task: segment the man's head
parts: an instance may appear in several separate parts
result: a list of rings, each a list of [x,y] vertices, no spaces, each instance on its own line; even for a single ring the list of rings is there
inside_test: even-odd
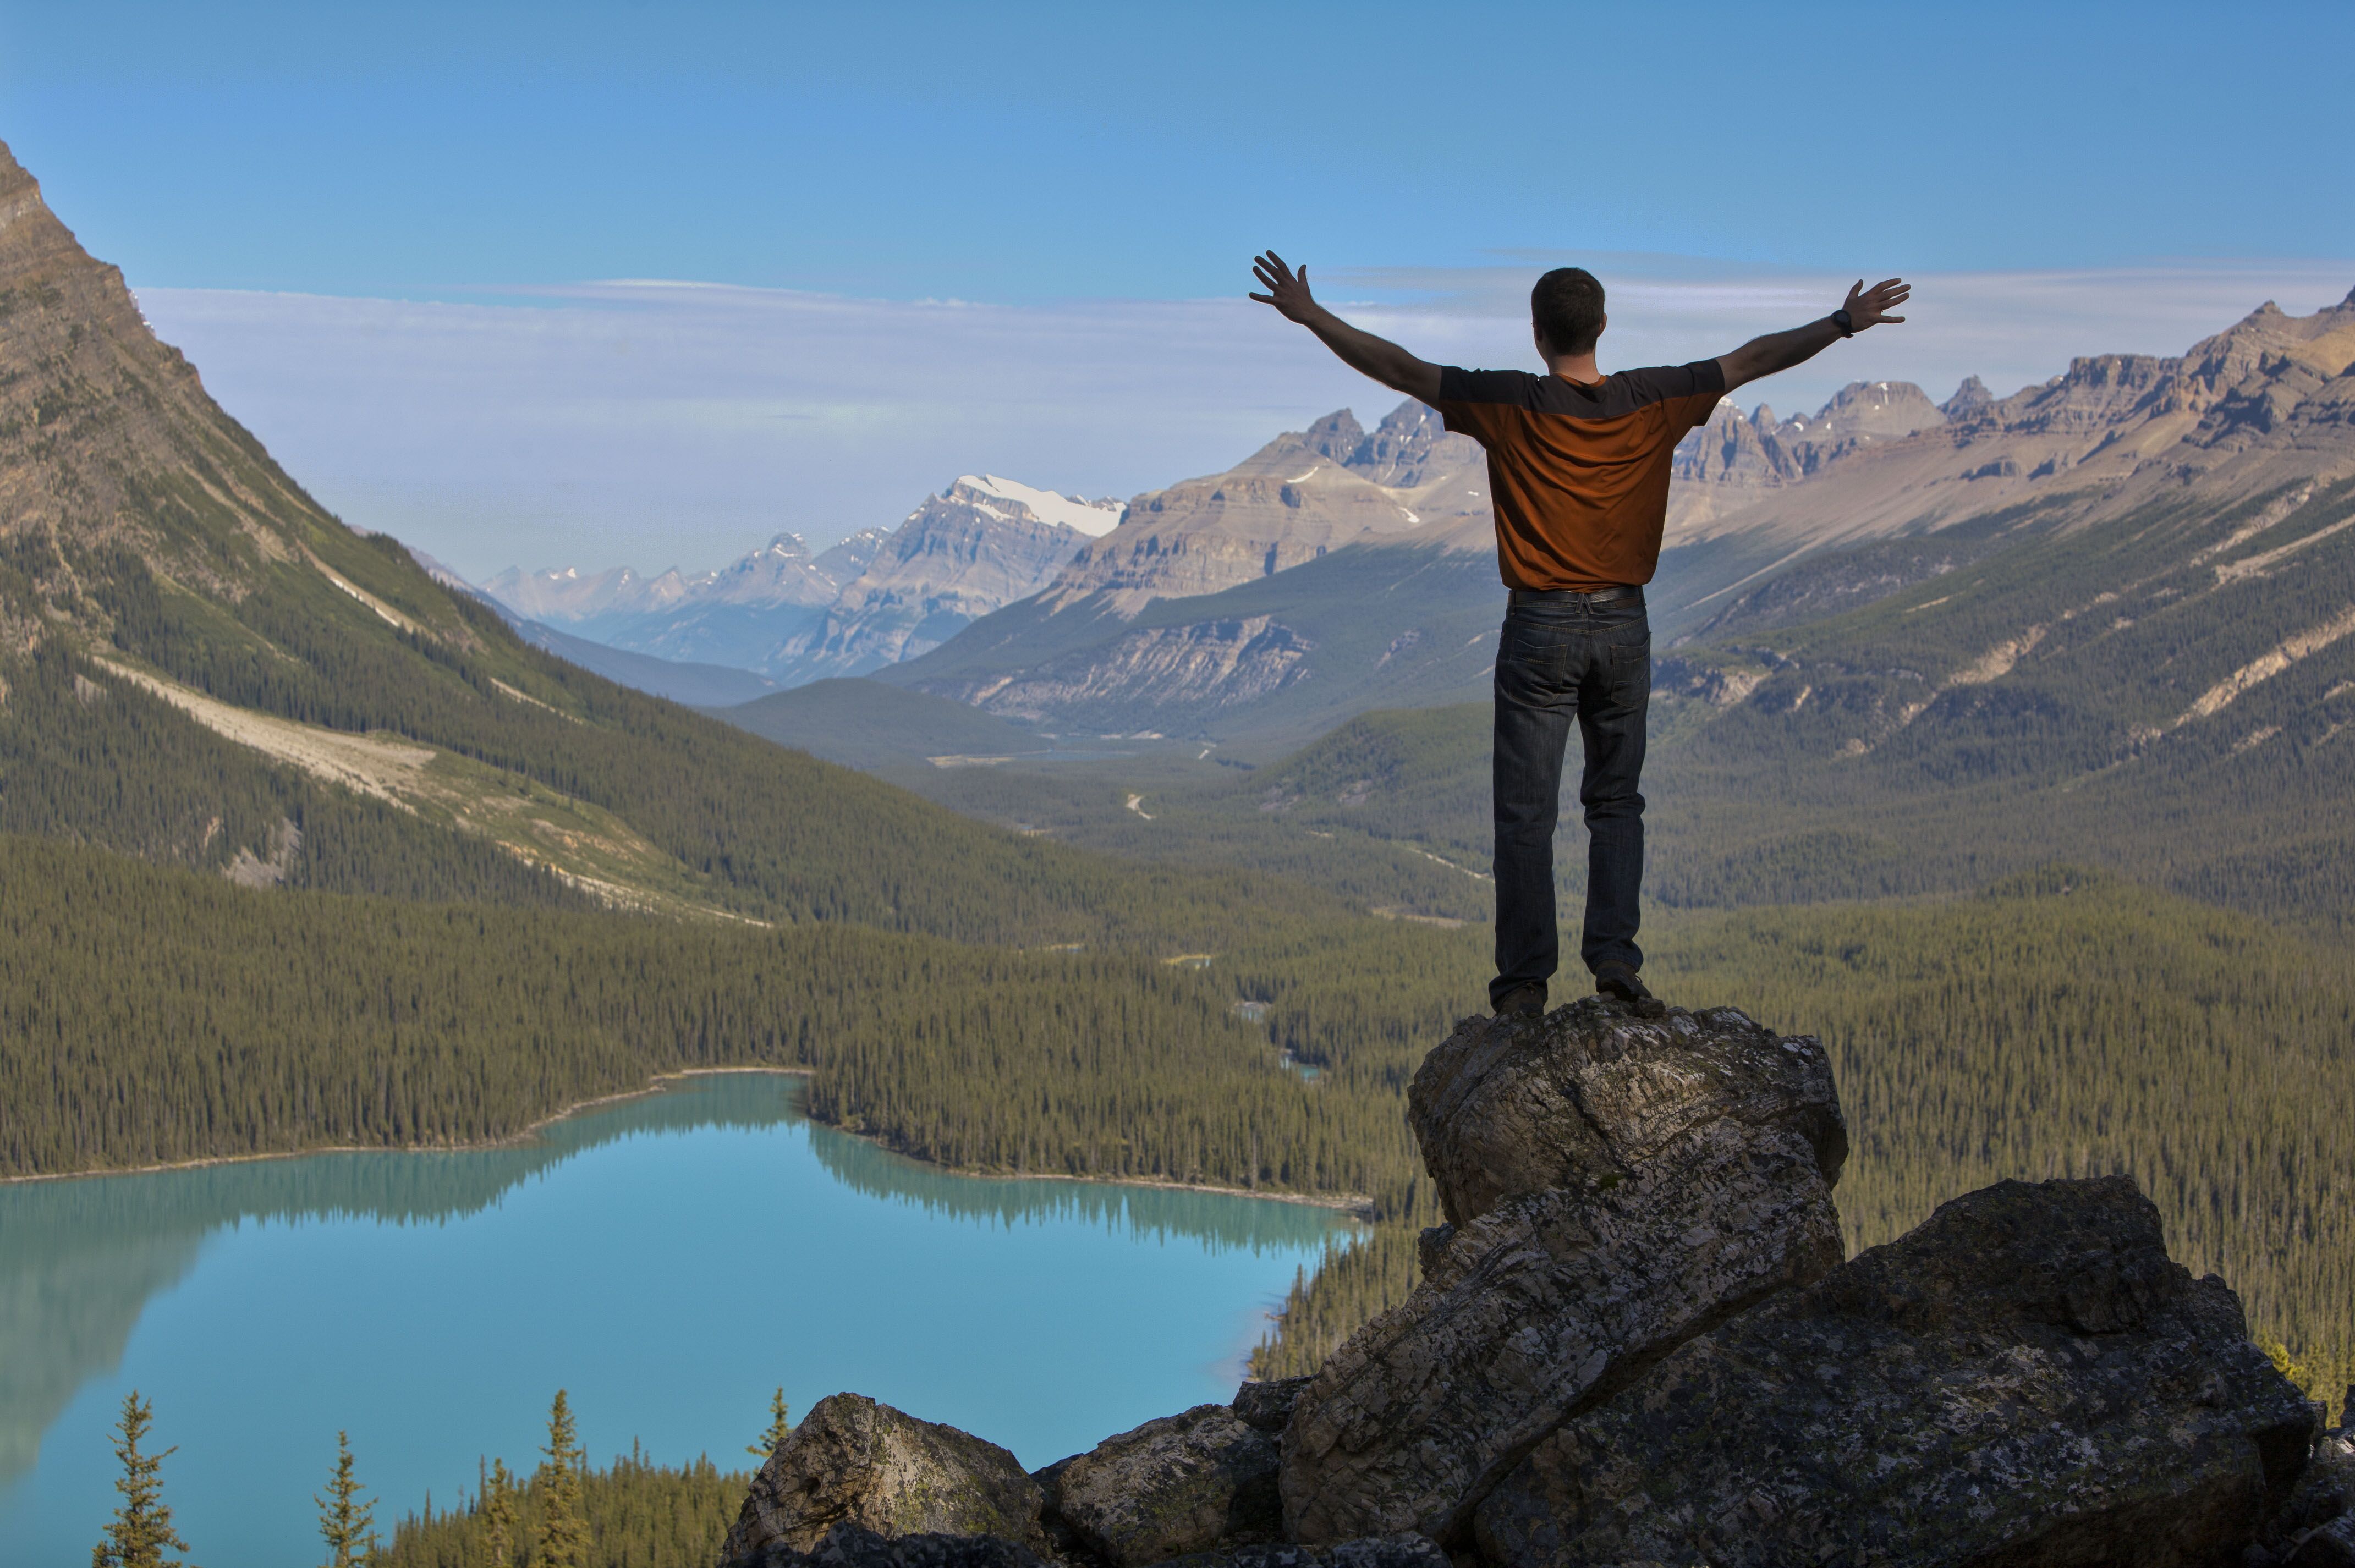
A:
[[[1580,268],[1560,268],[1543,274],[1531,291],[1532,327],[1540,351],[1550,355],[1580,355],[1592,351],[1605,324],[1604,287],[1592,274]]]

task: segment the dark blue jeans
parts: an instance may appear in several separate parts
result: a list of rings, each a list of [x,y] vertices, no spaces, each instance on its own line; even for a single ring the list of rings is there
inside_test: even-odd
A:
[[[1640,774],[1645,755],[1650,677],[1649,630],[1642,594],[1623,590],[1623,597],[1596,599],[1582,594],[1515,592],[1502,629],[1495,672],[1493,784],[1497,973],[1490,987],[1492,1004],[1523,985],[1550,981],[1560,963],[1552,852],[1567,739],[1574,718],[1584,747],[1580,797],[1589,834],[1588,875],[1581,956],[1590,971],[1609,961],[1641,969],[1638,902],[1644,854]]]

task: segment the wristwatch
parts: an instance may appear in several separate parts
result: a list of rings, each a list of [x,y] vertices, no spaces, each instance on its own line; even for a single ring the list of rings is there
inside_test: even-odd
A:
[[[1851,313],[1844,307],[1832,312],[1829,319],[1844,338],[1853,336],[1855,329]]]

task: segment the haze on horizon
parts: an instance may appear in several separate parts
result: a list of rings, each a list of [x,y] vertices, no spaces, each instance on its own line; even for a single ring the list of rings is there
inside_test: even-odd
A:
[[[250,0],[194,11],[155,5],[0,4],[0,132],[92,253],[122,265],[162,334],[186,349],[227,406],[347,522],[392,532],[479,577],[509,564],[710,567],[785,528],[819,544],[898,518],[961,471],[992,471],[1072,493],[1123,495],[1230,464],[1275,431],[1346,404],[1371,421],[1391,401],[1241,302],[1246,257],[1272,243],[1427,354],[1514,365],[1527,357],[1517,296],[1540,266],[1586,258],[1614,285],[1615,363],[1698,356],[1807,313],[1858,270],[1922,281],[1916,322],[1758,390],[1779,408],[1812,408],[1848,379],[1915,379],[1937,398],[1971,373],[2002,394],[2094,351],[2176,352],[2269,298],[2302,313],[2355,286],[2355,214],[2335,196],[2342,128],[2326,94],[2290,88],[2299,62],[2347,55],[2355,15],[2333,5],[1934,9],[1536,6],[1095,9],[1063,7],[407,5],[364,13]]]

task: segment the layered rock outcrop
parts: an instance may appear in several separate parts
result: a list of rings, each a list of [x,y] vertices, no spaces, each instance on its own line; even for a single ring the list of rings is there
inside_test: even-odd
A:
[[[1945,1205],[1921,1228],[1686,1344],[1610,1404],[1566,1425],[1542,1444],[1479,1505],[1476,1533],[1484,1560],[1515,1568],[1638,1561],[1735,1568],[1798,1563],[2126,1564],[2160,1568],[2234,1562],[2286,1499],[2308,1452],[2313,1414],[2249,1340],[2237,1301],[2219,1278],[2197,1280],[2166,1255],[2158,1212],[2126,1177],[2033,1184],[2006,1182]]]
[[[1284,1522],[1296,1540],[1325,1541],[1411,1528],[1447,1541],[1461,1534],[1469,1507],[1533,1446],[1567,1418],[1705,1327],[1772,1292],[1819,1277],[1843,1256],[1829,1185],[1847,1142],[1823,1051],[1813,1040],[1778,1038],[1732,1010],[1635,1022],[1596,1000],[1561,1010],[1540,1024],[1469,1020],[1429,1056],[1412,1087],[1410,1115],[1453,1227],[1426,1249],[1428,1277],[1409,1301],[1344,1344],[1299,1398],[1285,1436]]]
[[[2232,1290],[2169,1259],[2157,1211],[2126,1177],[1998,1185],[1950,1202],[1908,1236],[1844,1262],[1832,1196],[1848,1136],[1822,1047],[1724,1009],[1646,1019],[1594,998],[1536,1020],[1468,1020],[1430,1055],[1412,1088],[1410,1116],[1449,1220],[1423,1236],[1423,1279],[1404,1303],[1354,1334],[1313,1377],[1245,1385],[1234,1400],[1151,1422],[1026,1478],[1001,1449],[847,1395],[825,1402],[761,1471],[724,1568],[1024,1568],[1047,1561],[1082,1568],[1601,1568],[1607,1564],[1966,1568],[2266,1568],[2355,1561],[2355,1452],[2252,1346]]]

